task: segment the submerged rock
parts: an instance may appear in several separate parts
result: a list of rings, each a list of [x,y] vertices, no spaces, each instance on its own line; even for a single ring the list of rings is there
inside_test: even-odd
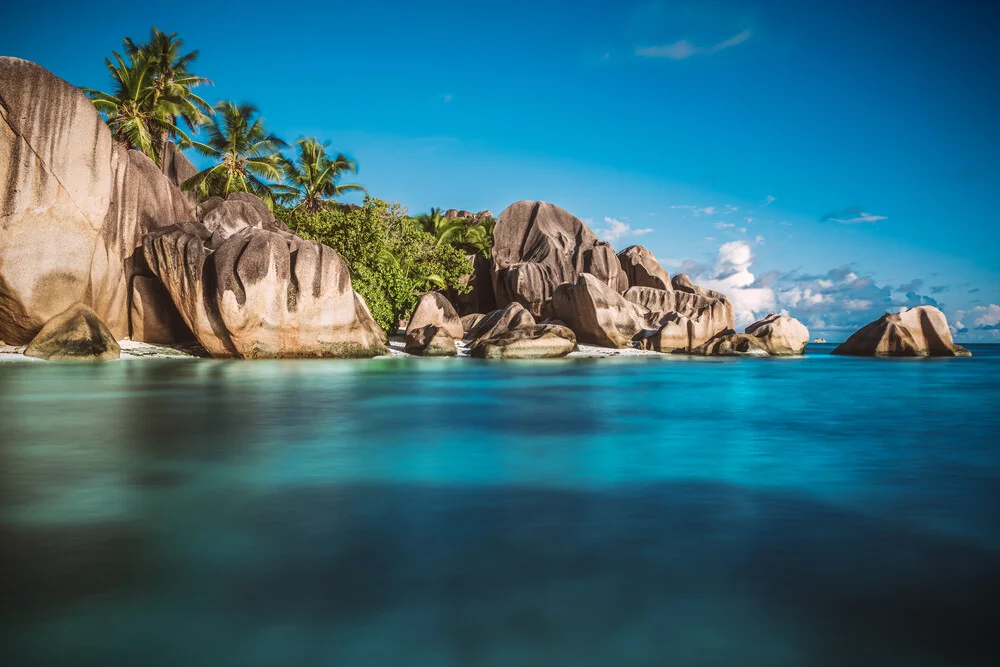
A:
[[[629,286],[634,287],[649,287],[669,291],[673,290],[669,275],[662,267],[651,252],[641,245],[634,245],[626,248],[617,254],[621,265],[627,277]]]
[[[745,333],[759,338],[771,355],[777,356],[796,355],[802,354],[809,339],[809,331],[803,324],[796,319],[791,317],[777,314],[770,314],[764,318],[753,323],[745,328]]]
[[[508,330],[487,338],[478,339],[469,352],[473,357],[489,359],[535,359],[564,357],[576,348],[576,340],[572,331],[566,327],[555,325],[545,325],[539,324]]]
[[[90,307],[79,303],[73,305],[47,322],[24,350],[25,356],[50,360],[99,361],[118,359],[120,355],[120,346],[106,325]]]
[[[919,306],[893,314],[888,313],[856,332],[834,350],[832,354],[858,356],[972,356],[967,348],[954,344],[945,314],[933,306]]]
[[[558,285],[576,282],[581,274],[586,273],[609,286],[613,291],[622,292],[628,287],[628,280],[611,246],[601,241],[581,220],[555,205],[538,201],[520,201],[510,206],[499,216],[494,231],[494,244],[492,252],[494,290],[498,307],[517,301],[536,317],[547,316],[546,306]]]

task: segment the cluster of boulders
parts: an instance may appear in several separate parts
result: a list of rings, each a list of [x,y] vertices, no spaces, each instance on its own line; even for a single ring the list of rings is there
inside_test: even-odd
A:
[[[296,236],[257,198],[243,192],[202,202],[178,188],[196,169],[175,146],[167,144],[158,166],[146,156],[117,143],[85,94],[34,63],[5,57],[0,58],[0,271],[0,341],[27,346],[26,353],[44,358],[116,358],[120,339],[167,344],[196,340],[215,357],[369,357],[386,353],[386,338],[352,285],[348,266],[332,249]],[[405,351],[426,356],[455,355],[461,342],[473,356],[488,358],[543,358],[564,356],[581,344],[702,355],[800,355],[810,337],[807,328],[789,316],[773,314],[735,333],[733,305],[724,294],[697,286],[684,273],[671,278],[648,249],[634,245],[617,253],[581,220],[550,202],[522,201],[509,206],[496,221],[492,257],[475,256],[466,295],[432,293],[422,296],[405,329]],[[835,351],[841,355],[961,355],[969,353],[953,343],[944,315],[934,308],[922,307],[883,318],[863,328]],[[493,215],[451,209],[444,216],[485,220]]]

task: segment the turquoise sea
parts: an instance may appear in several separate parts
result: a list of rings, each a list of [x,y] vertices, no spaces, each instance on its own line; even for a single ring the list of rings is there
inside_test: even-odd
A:
[[[971,359],[877,360],[832,357],[831,346],[811,346],[804,359],[633,358],[537,362],[451,360],[291,361],[135,360],[101,364],[0,363],[0,664],[5,667],[446,666],[956,666],[1000,663],[1000,347],[971,345]]]

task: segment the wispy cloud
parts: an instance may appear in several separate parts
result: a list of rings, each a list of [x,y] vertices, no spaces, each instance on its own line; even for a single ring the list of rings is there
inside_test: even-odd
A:
[[[723,50],[740,44],[752,38],[752,31],[748,29],[708,47],[700,47],[685,39],[666,44],[636,47],[635,56],[649,58],[664,58],[674,60],[685,60],[697,55],[711,55]]]
[[[735,227],[735,224],[732,223],[718,222],[713,225],[718,229],[729,229]]]
[[[763,201],[762,200],[762,205],[766,207],[767,206],[771,205],[775,200],[776,202],[776,197],[772,195],[767,195]]]
[[[843,210],[829,212],[820,218],[820,222],[834,222],[844,224],[849,224],[872,223],[886,220],[887,216],[873,214],[864,210],[860,207],[851,207]]]
[[[655,229],[649,228],[632,229],[630,225],[618,219],[611,217],[604,217],[607,227],[599,232],[599,236],[605,240],[612,242],[628,236],[641,236],[653,232]]]

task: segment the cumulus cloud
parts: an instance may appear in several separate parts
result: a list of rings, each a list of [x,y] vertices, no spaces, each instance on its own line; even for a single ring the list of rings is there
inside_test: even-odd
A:
[[[886,220],[887,216],[878,215],[865,211],[860,207],[851,207],[843,210],[828,212],[820,218],[820,222],[835,222],[845,224],[849,224],[872,223]]]
[[[666,44],[637,47],[635,51],[635,56],[649,58],[664,58],[674,60],[684,60],[699,55],[711,55],[740,44],[752,38],[752,30],[744,30],[739,33],[708,47],[700,47],[685,39]]]
[[[599,232],[598,235],[608,241],[613,242],[629,236],[639,236],[653,232],[655,229],[649,228],[632,229],[630,225],[622,221],[612,217],[604,217],[607,227]]]
[[[987,306],[978,306],[966,311],[960,310],[955,313],[955,320],[952,325],[953,330],[964,333],[972,329],[982,331],[1000,331],[1000,305],[994,304],[990,304]],[[972,323],[972,327],[967,327],[962,321],[968,318]]]
[[[713,265],[698,265],[693,263],[686,268],[682,264],[681,270],[692,275],[695,282],[704,287],[722,292],[728,296],[733,303],[736,325],[741,329],[774,309],[776,304],[774,291],[768,286],[758,286],[756,277],[750,270],[753,260],[753,255],[749,244],[744,241],[731,241],[720,246]]]

